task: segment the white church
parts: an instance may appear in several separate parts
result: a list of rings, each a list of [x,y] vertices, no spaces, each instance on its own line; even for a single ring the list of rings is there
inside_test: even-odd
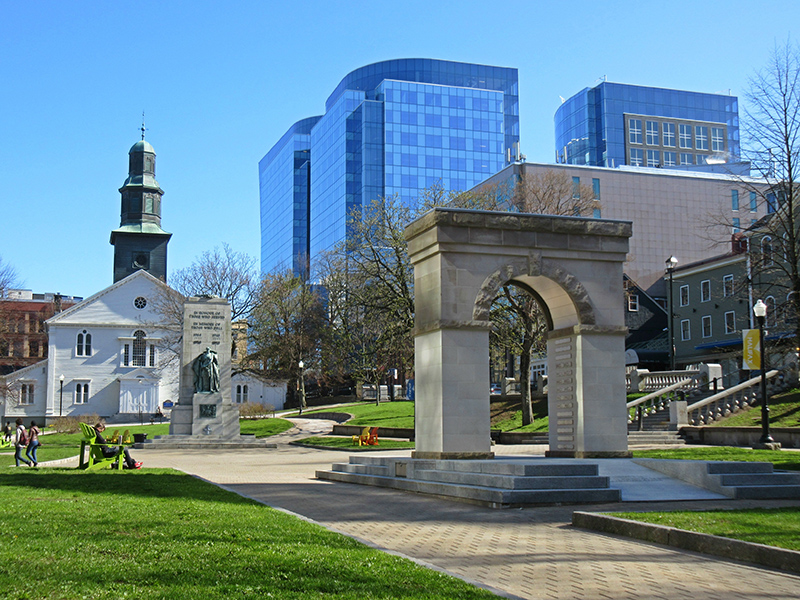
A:
[[[0,415],[4,424],[21,417],[26,421],[48,422],[61,416],[94,415],[113,420],[148,421],[158,409],[167,414],[178,398],[179,362],[163,315],[157,308],[171,291],[165,283],[167,247],[171,235],[161,229],[161,197],[163,193],[155,179],[155,150],[144,138],[129,150],[129,175],[120,191],[122,195],[121,226],[110,234],[114,249],[114,284],[45,321],[48,334],[48,359],[0,378]],[[283,408],[287,384],[263,380],[250,374],[240,373],[232,377],[233,403],[256,402]]]

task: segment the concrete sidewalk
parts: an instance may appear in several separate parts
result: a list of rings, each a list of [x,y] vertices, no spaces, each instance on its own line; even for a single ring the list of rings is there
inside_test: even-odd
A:
[[[800,577],[789,574],[670,548],[573,528],[570,523],[573,510],[596,511],[726,508],[755,506],[800,505],[800,502],[758,502],[697,499],[656,503],[626,502],[601,506],[553,507],[497,510],[380,488],[319,481],[313,477],[316,470],[347,459],[347,453],[317,450],[288,445],[291,440],[328,431],[330,423],[297,419],[298,427],[275,438],[277,450],[208,451],[202,450],[137,450],[136,459],[145,461],[145,467],[172,467],[198,476],[266,504],[304,516],[325,526],[512,597],[539,599],[696,599],[719,600],[764,598],[783,600],[800,598]],[[629,485],[628,499],[640,499],[657,488],[672,489],[660,474],[624,472],[619,461],[611,461],[612,481]],[[496,447],[503,457],[520,454],[523,448]],[[526,447],[526,452],[543,453],[545,447]],[[405,450],[385,454],[408,455]]]

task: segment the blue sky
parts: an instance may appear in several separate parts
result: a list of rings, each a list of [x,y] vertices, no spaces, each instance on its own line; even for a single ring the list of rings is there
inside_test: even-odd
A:
[[[119,225],[120,188],[127,174],[127,151],[139,138],[142,111],[146,111],[147,139],[157,151],[157,179],[165,191],[162,227],[174,234],[169,247],[169,271],[189,265],[200,253],[227,242],[236,250],[259,257],[258,161],[295,120],[322,113],[327,96],[350,70],[385,59],[423,57],[515,67],[519,70],[521,146],[529,161],[553,162],[553,115],[561,100],[605,77],[616,82],[742,95],[749,75],[764,64],[774,44],[784,42],[800,19],[800,2],[775,0],[667,2],[527,1],[346,1],[134,2],[0,0],[0,111],[4,142],[0,151],[1,258],[15,267],[25,288],[87,297],[112,283],[110,231]]]

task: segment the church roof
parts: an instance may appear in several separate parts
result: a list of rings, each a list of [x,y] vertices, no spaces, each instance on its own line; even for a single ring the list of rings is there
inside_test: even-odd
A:
[[[133,152],[147,152],[155,154],[155,150],[151,144],[145,140],[140,140],[133,145],[129,151],[129,154]]]

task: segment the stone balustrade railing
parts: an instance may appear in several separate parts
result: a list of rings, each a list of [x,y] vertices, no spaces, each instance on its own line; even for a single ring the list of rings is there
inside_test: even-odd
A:
[[[671,412],[671,422],[678,426],[687,424],[696,426],[705,425],[729,415],[743,408],[760,404],[760,375],[737,385],[694,403],[685,407],[678,406],[677,410]],[[784,374],[777,370],[771,370],[766,373],[768,395],[776,393],[785,387],[784,382]]]
[[[646,369],[638,369],[626,374],[626,385],[628,393],[637,392],[652,392],[661,390],[687,378],[695,377],[700,373],[700,369],[651,372]]]

